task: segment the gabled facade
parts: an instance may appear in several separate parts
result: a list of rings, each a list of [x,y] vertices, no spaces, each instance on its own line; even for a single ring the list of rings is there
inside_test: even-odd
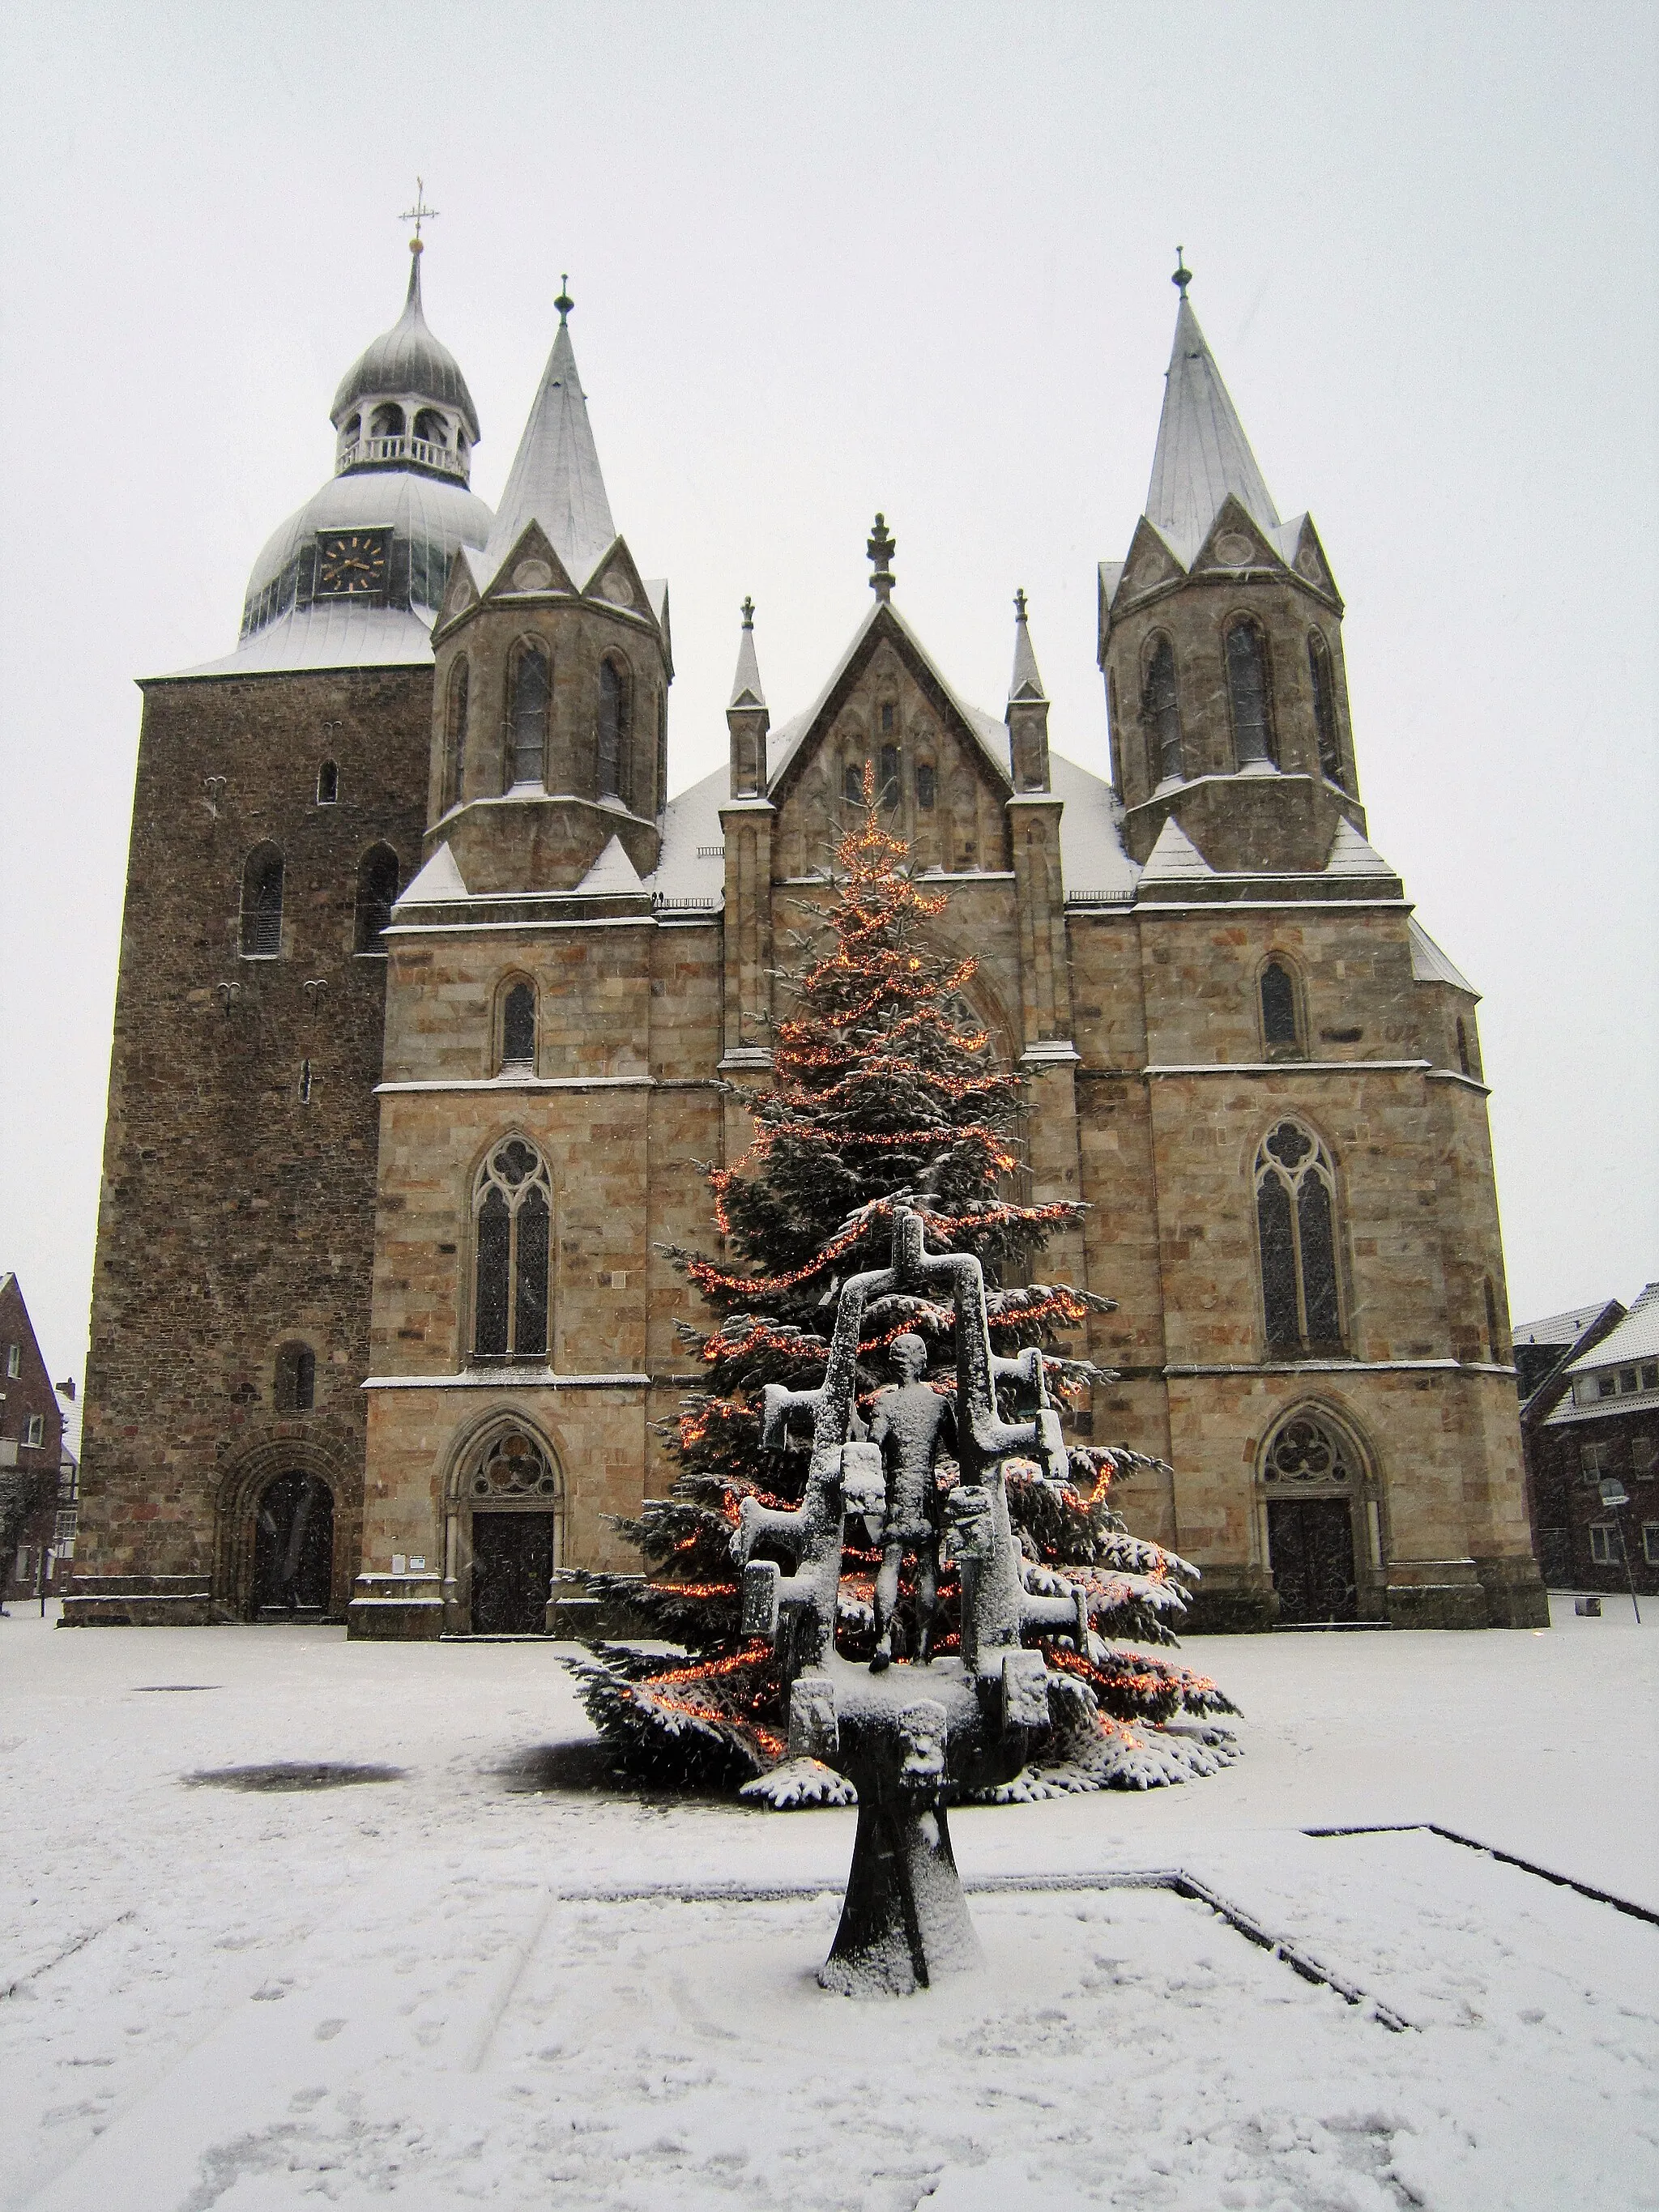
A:
[[[1555,1354],[1522,1401],[1522,1427],[1536,1545],[1542,1577],[1548,1588],[1659,1595],[1659,1283],[1649,1283],[1626,1311],[1617,1301],[1552,1317],[1517,1333],[1541,1366],[1547,1352]],[[1530,1364],[1518,1345],[1517,1362]]]
[[[710,1242],[702,1164],[737,1158],[781,1012],[778,946],[866,788],[950,901],[936,927],[944,948],[977,957],[975,1004],[1000,1054],[1029,1077],[1024,1188],[1091,1209],[1045,1255],[1043,1270],[1119,1300],[1091,1323],[1089,1352],[1116,1373],[1077,1422],[1174,1466],[1122,1491],[1130,1524],[1200,1564],[1209,1626],[1356,1618],[1417,1626],[1523,1625],[1544,1618],[1526,1519],[1474,990],[1419,925],[1398,877],[1366,840],[1341,651],[1342,604],[1310,521],[1281,522],[1188,301],[1186,271],[1149,500],[1124,560],[1099,572],[1110,760],[1051,720],[1024,593],[1017,599],[1007,701],[996,714],[964,702],[897,604],[893,539],[879,515],[868,547],[874,600],[809,707],[775,727],[748,604],[727,710],[726,767],[669,799],[666,699],[672,672],[665,586],[647,578],[611,515],[562,298],[556,342],[497,514],[452,545],[398,728],[401,894],[376,944],[384,991],[376,1056],[331,1109],[355,1135],[356,1176],[352,1304],[313,1333],[361,1410],[337,1441],[208,1400],[192,1464],[213,1469],[159,1524],[107,1413],[88,1453],[88,1593],[143,1614],[143,1589],[184,1576],[203,1612],[246,1612],[268,1588],[252,1569],[262,1513],[296,1557],[331,1519],[329,1604],[364,1636],[495,1632],[542,1626],[560,1567],[628,1565],[612,1523],[671,1479],[658,1438],[690,1379],[675,1324],[697,1310],[661,1248]],[[300,1284],[270,1250],[251,1277],[240,1370],[255,1374]],[[132,1117],[133,1057],[118,1025],[111,1163],[168,1139],[165,1092]],[[139,1359],[160,1326],[102,1291],[119,1234],[100,1269],[108,1358]],[[216,1156],[203,1206],[234,1205],[254,1177]],[[295,730],[268,753],[298,757],[308,694],[283,693]],[[198,714],[236,697],[195,681]],[[293,1198],[301,1245],[323,1217]],[[241,1323],[219,1316],[220,1363]]]

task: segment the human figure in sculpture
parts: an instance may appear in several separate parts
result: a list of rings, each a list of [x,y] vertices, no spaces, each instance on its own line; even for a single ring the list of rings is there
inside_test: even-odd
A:
[[[877,1394],[868,1436],[882,1450],[886,1473],[886,1506],[881,1536],[882,1558],[875,1589],[877,1646],[870,1665],[878,1673],[891,1665],[895,1620],[903,1554],[909,1550],[917,1554],[917,1660],[927,1662],[937,1594],[939,1529],[934,1462],[943,1435],[954,1432],[951,1402],[922,1381],[928,1354],[921,1337],[908,1333],[894,1339],[890,1352],[902,1379]]]

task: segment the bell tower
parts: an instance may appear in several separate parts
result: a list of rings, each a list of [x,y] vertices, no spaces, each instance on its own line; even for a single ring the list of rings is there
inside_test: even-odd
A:
[[[1124,562],[1100,564],[1098,659],[1106,680],[1115,775],[1126,809],[1125,836],[1133,858],[1144,862],[1170,818],[1220,872],[1322,869],[1343,817],[1364,836],[1340,635],[1343,604],[1310,515],[1281,520],[1188,299],[1191,275],[1179,254],[1174,282],[1181,297],[1147,501]]]
[[[427,853],[447,842],[469,889],[475,893],[571,890],[615,836],[641,876],[656,866],[665,797],[666,690],[672,674],[665,582],[643,579],[611,516],[568,324],[574,301],[561,289],[558,330],[491,532],[481,553],[465,547],[453,563],[434,640],[435,667]]]

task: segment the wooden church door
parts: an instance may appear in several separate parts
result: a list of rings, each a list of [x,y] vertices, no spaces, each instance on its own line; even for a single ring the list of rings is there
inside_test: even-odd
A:
[[[471,1518],[472,1568],[471,1623],[472,1634],[539,1633],[544,1632],[550,1583],[556,1561],[556,1516],[551,1513],[517,1511],[474,1512]]]
[[[1270,1500],[1267,1510],[1270,1560],[1274,1587],[1280,1599],[1280,1620],[1292,1624],[1358,1619],[1358,1599],[1351,1506],[1346,1498]]]

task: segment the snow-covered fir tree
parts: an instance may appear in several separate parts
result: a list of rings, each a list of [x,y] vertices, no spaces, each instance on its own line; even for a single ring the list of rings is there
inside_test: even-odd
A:
[[[985,1266],[993,1344],[1000,1354],[1042,1345],[1053,1394],[1065,1404],[1107,1375],[1060,1349],[1060,1336],[1110,1301],[1028,1277],[1051,1229],[1084,1212],[1076,1204],[1020,1205],[1006,1194],[1017,1170],[1024,1079],[998,1063],[965,998],[976,963],[946,959],[928,943],[927,927],[947,903],[910,876],[907,846],[882,826],[866,774],[866,806],[836,849],[832,900],[793,983],[793,1012],[775,1028],[772,1085],[752,1102],[756,1138],[734,1167],[709,1170],[714,1220],[733,1263],[675,1248],[671,1255],[720,1317],[711,1333],[682,1328],[706,1369],[668,1441],[680,1470],[670,1493],[620,1526],[642,1553],[644,1576],[586,1575],[588,1592],[621,1606],[684,1656],[612,1643],[580,1670],[583,1702],[628,1770],[663,1781],[743,1783],[778,1803],[833,1796],[846,1787],[823,1771],[822,1790],[766,1781],[786,1760],[786,1682],[769,1645],[742,1636],[739,1578],[730,1546],[743,1497],[793,1505],[804,1486],[807,1452],[763,1450],[759,1413],[765,1384],[811,1389],[822,1380],[836,1292],[848,1276],[885,1265],[895,1200],[921,1212],[933,1247],[974,1253]],[[1109,1499],[1114,1478],[1139,1455],[1073,1442],[1067,1486],[1016,1462],[1007,1465],[1009,1511],[1026,1558],[1086,1589],[1091,1627],[1086,1652],[1058,1637],[1042,1645],[1050,1665],[1082,1680],[1094,1698],[1075,1701],[1081,1730],[1054,1741],[1004,1796],[1181,1780],[1231,1757],[1230,1741],[1205,1721],[1233,1708],[1212,1682],[1169,1660],[1113,1641],[1170,1645],[1197,1571],[1171,1552],[1130,1536]],[[888,1350],[900,1336],[919,1336],[928,1348],[927,1380],[948,1399],[955,1387],[954,1315],[950,1304],[894,1294],[867,1309],[860,1349],[860,1411],[896,1377]],[[851,1659],[874,1653],[877,1544],[858,1549],[848,1533],[836,1644]],[[940,1573],[932,1651],[957,1649],[958,1579],[949,1565]],[[915,1650],[915,1582],[907,1561],[894,1625],[895,1653]],[[939,1485],[955,1480],[954,1462],[940,1458]]]

